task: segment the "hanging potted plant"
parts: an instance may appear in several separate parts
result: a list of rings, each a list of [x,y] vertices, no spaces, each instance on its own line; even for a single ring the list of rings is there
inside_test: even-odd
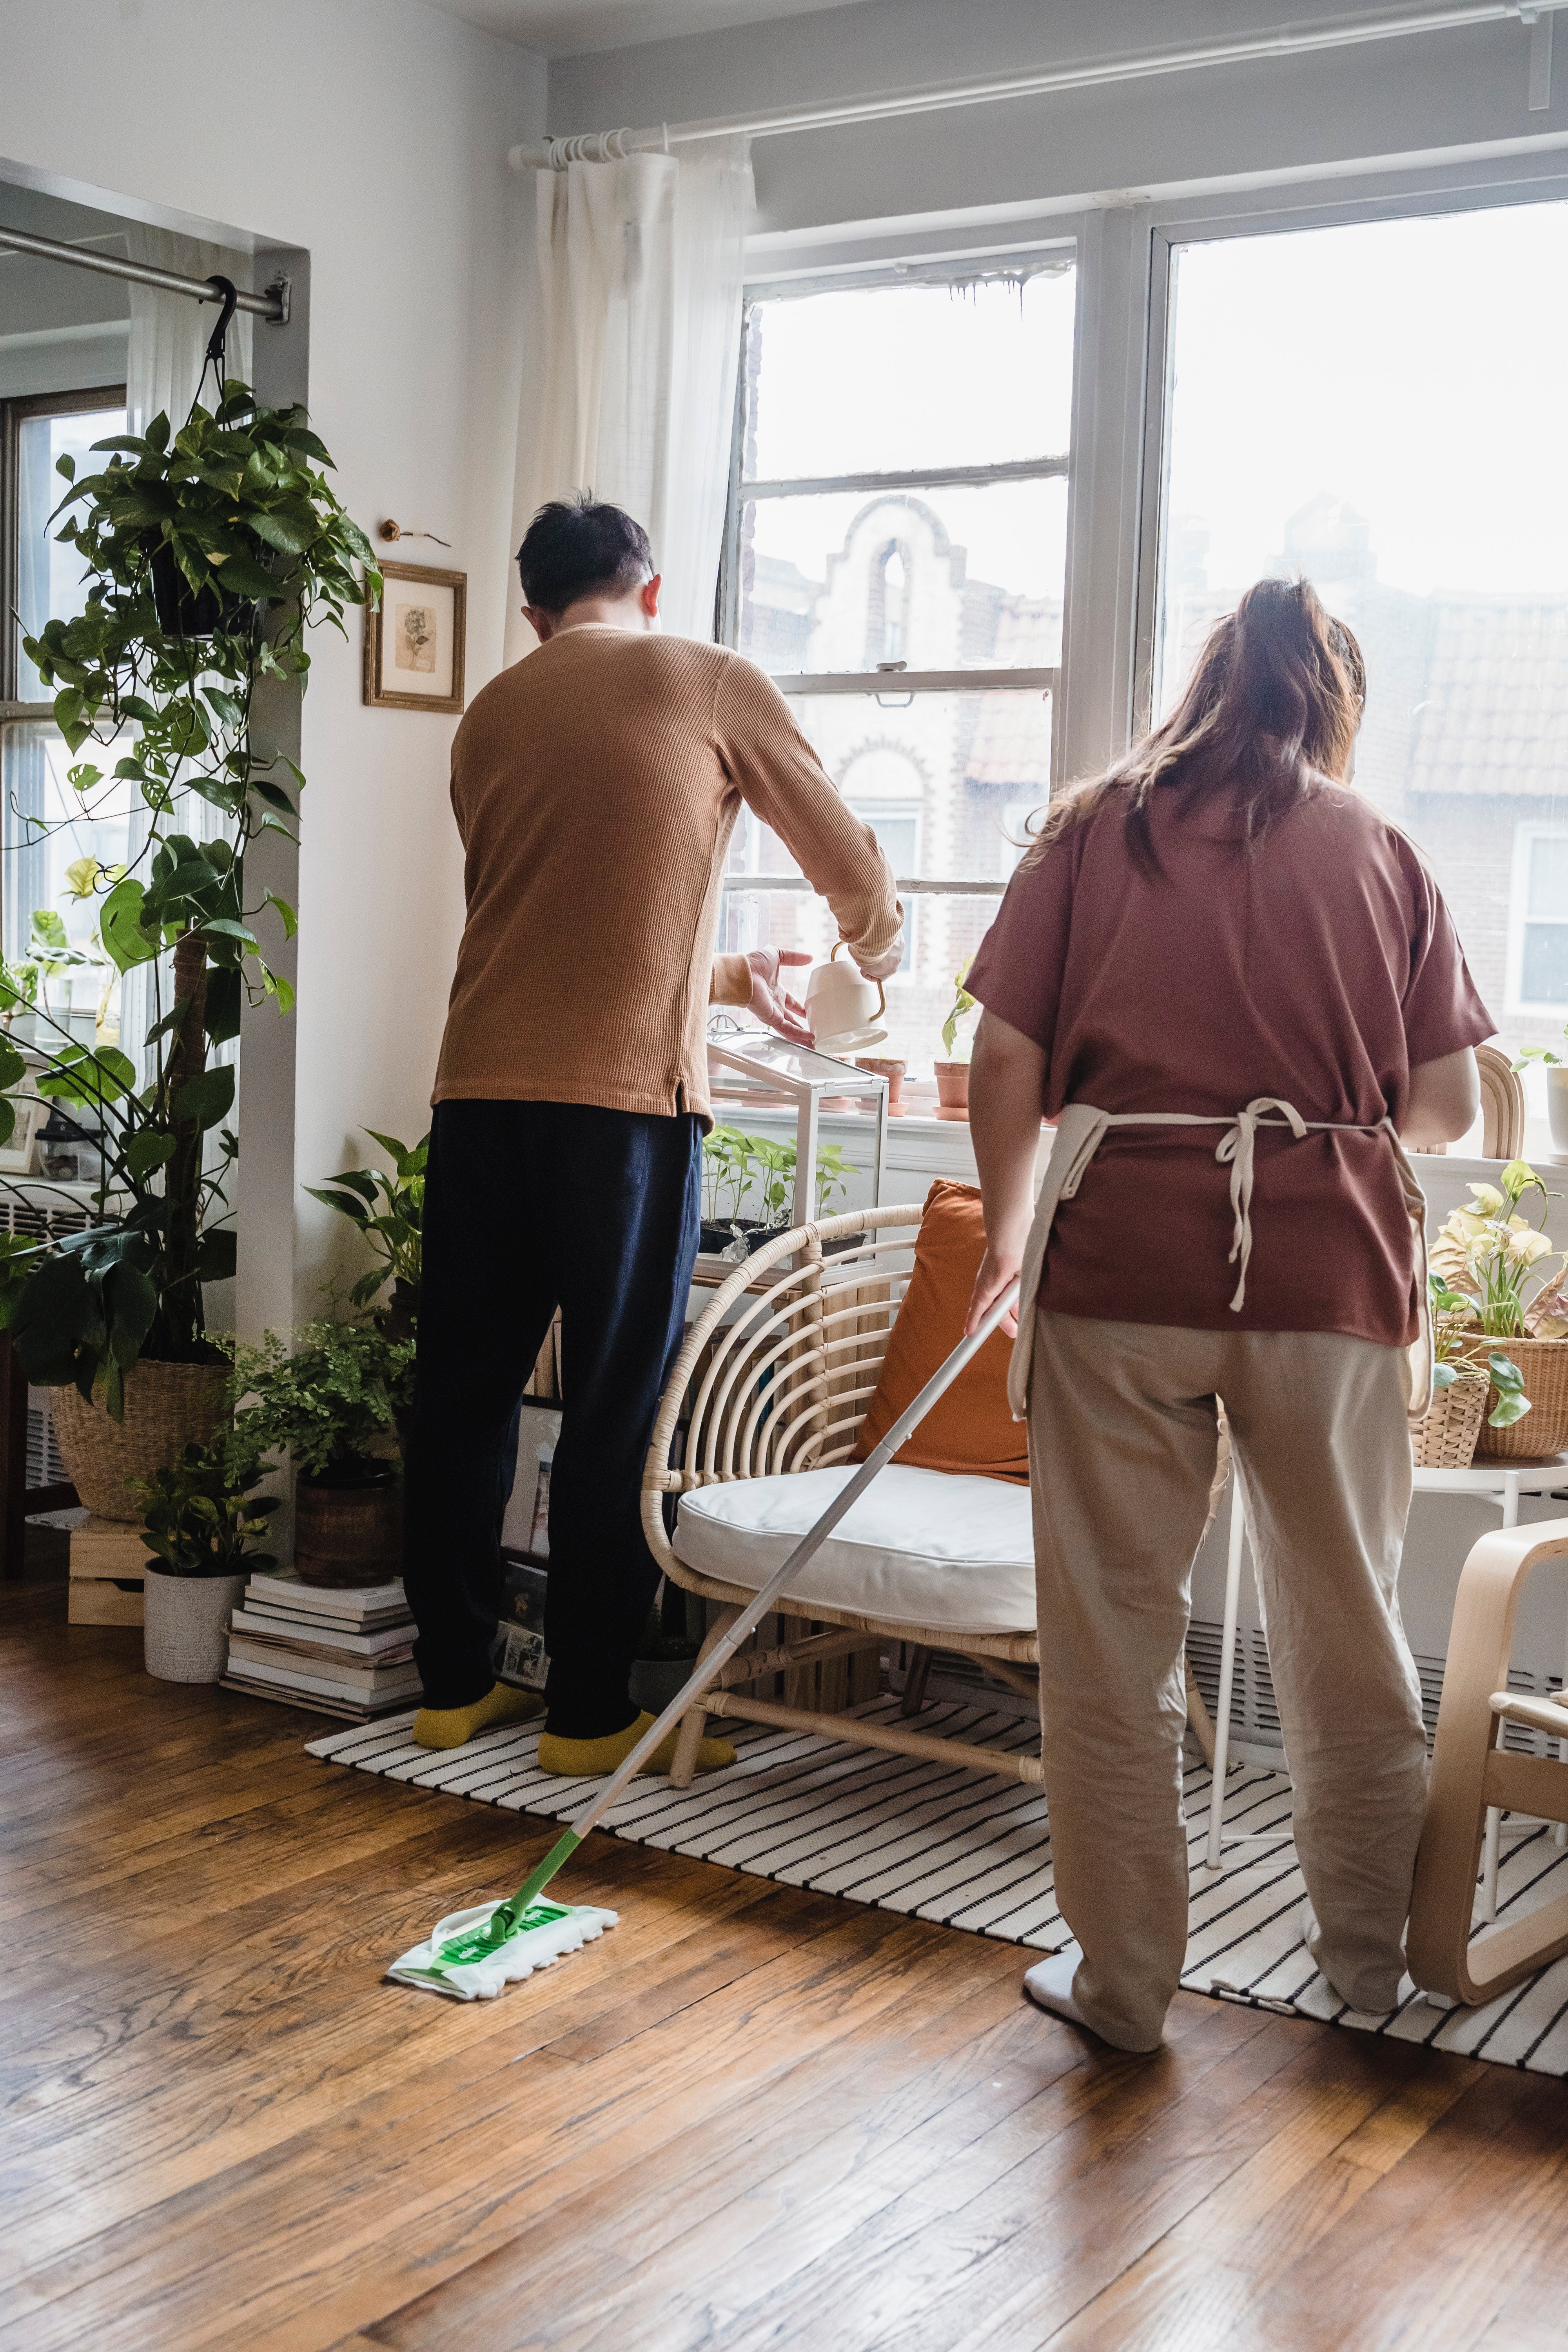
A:
[[[1557,1261],[1543,1229],[1549,1192],[1529,1163],[1517,1160],[1503,1169],[1500,1185],[1470,1185],[1475,1207],[1453,1212],[1431,1248],[1432,1268],[1461,1306],[1444,1307],[1458,1342],[1468,1346],[1473,1361],[1489,1363],[1492,1408],[1479,1434],[1476,1452],[1483,1458],[1548,1456],[1568,1446],[1568,1298],[1563,1295],[1568,1253]],[[1517,1392],[1498,1374],[1498,1356],[1487,1343],[1506,1345],[1505,1361],[1520,1379]],[[1541,1224],[1532,1226],[1519,1205],[1536,1192],[1541,1195]]]
[[[292,989],[268,964],[255,924],[263,914],[292,937],[295,911],[270,890],[247,892],[246,851],[259,833],[275,829],[292,841],[301,773],[289,761],[258,761],[251,741],[252,696],[260,679],[307,677],[306,629],[380,591],[371,549],[327,484],[330,457],[298,408],[267,409],[242,383],[226,382],[212,415],[197,404],[178,434],[162,415],[140,436],[118,436],[95,446],[110,462],[79,483],[68,456],[58,462],[71,488],[59,539],[77,549],[89,583],[84,612],[70,621],[51,619],[24,650],[54,691],[54,718],[73,754],[135,736],[107,777],[91,758],[78,758],[67,778],[89,818],[105,783],[132,784],[150,813],[149,838],[130,871],[77,860],[72,889],[99,902],[98,936],[117,973],[151,967],[155,1016],[144,1040],[150,1076],[108,1041],[89,1046],[40,1012],[34,1015],[36,1071],[0,1037],[0,1144],[11,1132],[23,1081],[76,1108],[103,1135],[103,1172],[90,1226],[57,1245],[0,1252],[0,1313],[29,1381],[57,1390],[53,1416],[63,1459],[85,1502],[108,1517],[134,1517],[124,1481],[174,1461],[185,1441],[209,1438],[222,1415],[227,1365],[205,1333],[203,1286],[233,1276],[237,1249],[224,1183],[238,1148],[226,1121],[235,1098],[235,1068],[209,1064],[209,1050],[237,1037],[242,998],[291,1009]],[[197,840],[179,824],[188,793],[219,814],[218,837]],[[0,975],[0,1012],[18,1010],[25,992]]]
[[[295,1473],[294,1568],[304,1582],[338,1587],[380,1584],[401,1574],[402,1500],[397,1465],[386,1455],[398,1412],[412,1398],[414,1343],[391,1339],[374,1324],[320,1319],[286,1339],[268,1332],[259,1348],[235,1349],[233,1391],[237,1402],[229,1455],[238,1475],[268,1454],[289,1455]]]
[[[977,1002],[963,986],[973,958],[967,956],[954,977],[955,999],[943,1023],[941,1034],[946,1058],[933,1064],[938,1093],[939,1113],[954,1119],[968,1118],[969,1058],[953,1059],[960,1023],[974,1011]]]
[[[144,1517],[143,1542],[152,1555],[144,1578],[144,1660],[148,1673],[160,1680],[216,1683],[226,1668],[228,1624],[250,1573],[274,1566],[273,1556],[248,1548],[267,1532],[268,1516],[279,1507],[275,1498],[250,1496],[262,1473],[256,1461],[237,1472],[225,1447],[187,1444],[174,1464],[134,1484],[134,1497]]]

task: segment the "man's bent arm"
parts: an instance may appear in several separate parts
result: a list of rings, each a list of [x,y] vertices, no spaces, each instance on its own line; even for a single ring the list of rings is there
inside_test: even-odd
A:
[[[815,888],[830,905],[843,940],[861,970],[884,977],[898,966],[896,950],[904,919],[889,868],[871,830],[849,811],[798,727],[782,693],[755,666],[738,657],[727,667],[716,698],[714,721],[721,757],[747,805],[777,833]]]

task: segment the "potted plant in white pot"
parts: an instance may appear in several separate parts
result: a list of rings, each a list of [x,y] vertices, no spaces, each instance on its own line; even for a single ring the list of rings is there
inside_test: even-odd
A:
[[[963,986],[973,959],[967,957],[954,976],[955,998],[940,1032],[947,1059],[935,1061],[934,1071],[938,1093],[939,1114],[953,1118],[967,1118],[970,1062],[966,1054],[963,1059],[954,1058],[961,1025],[976,1008],[977,1002]]]
[[[221,1421],[227,1365],[205,1331],[203,1286],[233,1276],[237,1249],[223,1184],[237,1146],[224,1124],[235,1101],[235,1069],[208,1066],[209,1048],[237,1037],[242,997],[290,1010],[293,989],[267,961],[254,925],[264,913],[291,937],[295,912],[271,891],[247,889],[246,850],[265,830],[293,835],[299,769],[257,754],[250,730],[257,682],[308,674],[307,627],[378,593],[374,554],[325,479],[331,459],[298,407],[271,410],[231,380],[210,413],[196,404],[177,434],[162,415],[145,431],[98,443],[109,462],[78,483],[70,457],[60,458],[69,514],[58,534],[81,561],[86,605],[73,619],[51,618],[24,650],[54,692],[54,719],[76,759],[67,776],[88,820],[110,780],[84,751],[113,748],[112,787],[138,793],[148,814],[148,835],[130,871],[80,857],[69,868],[73,898],[97,902],[96,940],[115,972],[152,966],[156,1017],[142,1042],[150,1066],[141,1071],[107,1036],[89,1045],[35,1005],[26,969],[0,970],[0,1013],[29,1007],[33,1066],[0,1036],[0,1146],[13,1130],[19,1088],[78,1108],[102,1139],[102,1175],[89,1228],[57,1244],[0,1247],[0,1313],[29,1381],[58,1391],[52,1412],[62,1457],[84,1501],[105,1517],[129,1517],[126,1480],[173,1462],[186,1440],[205,1441]],[[222,820],[217,836],[197,840],[181,827],[193,793]],[[33,966],[50,945],[35,925]]]
[[[248,1549],[267,1529],[268,1515],[278,1507],[276,1499],[250,1496],[261,1474],[258,1463],[237,1472],[223,1445],[185,1444],[175,1463],[135,1483],[135,1498],[145,1517],[143,1541],[152,1554],[144,1577],[144,1659],[148,1673],[160,1679],[189,1684],[219,1681],[226,1666],[229,1622],[250,1572],[275,1565],[271,1555]]]
[[[1568,1298],[1563,1295],[1568,1253],[1557,1255],[1542,1228],[1551,1194],[1532,1168],[1520,1159],[1503,1169],[1500,1185],[1470,1185],[1474,1208],[1456,1210],[1446,1222],[1431,1249],[1432,1268],[1464,1307],[1445,1310],[1459,1339],[1469,1342],[1478,1365],[1489,1342],[1504,1343],[1521,1379],[1521,1390],[1512,1399],[1491,1366],[1491,1388],[1497,1402],[1479,1436],[1477,1453],[1483,1458],[1549,1456],[1568,1446]],[[1537,1192],[1541,1197],[1541,1224],[1532,1226],[1519,1206]]]
[[[1544,1045],[1530,1045],[1521,1050],[1514,1067],[1521,1072],[1534,1063],[1544,1066],[1550,1133],[1556,1155],[1568,1159],[1568,1060]],[[1568,1040],[1568,1024],[1563,1034]]]
[[[396,1417],[411,1397],[415,1349],[412,1341],[393,1340],[374,1323],[319,1320],[286,1338],[268,1332],[260,1347],[235,1349],[234,1393],[239,1403],[228,1445],[237,1471],[268,1454],[288,1454],[295,1472],[294,1569],[303,1581],[345,1588],[383,1583],[400,1575],[402,1559],[402,1493],[395,1449]]]

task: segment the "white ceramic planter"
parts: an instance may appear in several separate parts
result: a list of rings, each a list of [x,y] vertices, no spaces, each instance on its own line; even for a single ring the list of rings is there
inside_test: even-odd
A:
[[[1568,1063],[1559,1066],[1548,1066],[1546,1071],[1547,1097],[1550,1129],[1555,1154],[1568,1158]]]
[[[157,1678],[181,1683],[217,1683],[226,1670],[230,1615],[238,1604],[247,1580],[245,1574],[218,1577],[185,1577],[162,1571],[149,1559],[144,1579],[144,1661],[148,1673]]]

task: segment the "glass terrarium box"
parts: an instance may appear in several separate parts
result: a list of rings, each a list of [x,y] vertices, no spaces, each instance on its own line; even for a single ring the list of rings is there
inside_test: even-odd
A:
[[[716,1125],[704,1144],[699,1276],[728,1275],[764,1243],[795,1227],[858,1206],[879,1206],[887,1159],[888,1078],[763,1030],[731,1029],[710,1033],[708,1048],[710,1087]],[[824,1139],[825,1115],[837,1129],[834,1141]]]

